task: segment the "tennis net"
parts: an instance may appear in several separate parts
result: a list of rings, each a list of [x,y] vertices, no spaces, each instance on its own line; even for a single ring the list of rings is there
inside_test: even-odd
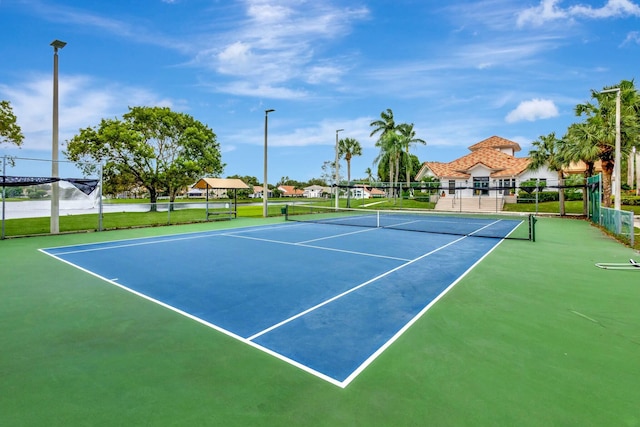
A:
[[[393,210],[355,209],[336,208],[303,204],[287,205],[285,218],[289,221],[309,222],[351,226],[384,228],[431,233],[505,239],[530,240],[535,242],[535,218],[532,214],[474,213],[460,213]]]

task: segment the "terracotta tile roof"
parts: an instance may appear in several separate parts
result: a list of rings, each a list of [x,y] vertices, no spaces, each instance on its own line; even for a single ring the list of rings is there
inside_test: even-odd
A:
[[[511,141],[501,137],[496,136],[492,136],[469,147],[470,151],[474,151],[485,148],[497,149],[508,148],[512,148],[516,152],[522,150],[518,143]]]
[[[295,189],[294,186],[284,185],[282,185],[277,188],[280,190],[286,195],[289,196],[289,195],[294,196],[302,196],[305,192],[301,189]]]
[[[517,158],[501,151],[501,149],[510,148],[515,152],[520,151],[521,147],[515,142],[497,136],[493,136],[469,147],[471,153],[448,163],[438,162],[425,162],[416,176],[424,176],[428,168],[437,178],[456,179],[468,179],[471,175],[471,170],[480,164],[489,169],[491,178],[505,178],[517,176],[525,171],[530,161],[528,158]],[[567,174],[583,173],[587,165],[582,162],[572,164],[564,170]],[[599,160],[595,165],[595,171],[601,171],[601,164]]]
[[[448,178],[466,179],[471,176],[470,170],[477,166],[482,165],[491,171],[490,176],[495,178],[516,176],[523,173],[529,163],[529,158],[517,158],[502,152],[494,148],[478,148],[469,154],[453,161],[448,163],[436,162],[425,162],[423,167],[428,167],[437,177]]]

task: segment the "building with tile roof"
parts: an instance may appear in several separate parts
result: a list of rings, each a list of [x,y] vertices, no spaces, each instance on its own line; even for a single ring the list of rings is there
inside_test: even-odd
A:
[[[279,191],[281,191],[283,197],[303,197],[305,192],[301,189],[296,188],[295,186],[285,185],[281,185],[277,187]]]
[[[536,178],[547,181],[557,181],[557,173],[549,170],[545,167],[533,172],[527,169],[530,161],[527,157],[519,158],[514,155],[522,149],[518,143],[496,136],[492,136],[469,147],[470,153],[448,163],[440,162],[425,162],[416,176],[417,182],[428,177],[439,179],[441,187],[445,188],[444,194],[450,194],[459,197],[469,197],[485,195],[495,195],[510,194],[517,186],[521,182]]]

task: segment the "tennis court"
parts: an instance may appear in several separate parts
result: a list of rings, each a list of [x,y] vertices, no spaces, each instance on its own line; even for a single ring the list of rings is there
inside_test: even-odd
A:
[[[207,325],[341,387],[345,387],[372,361],[468,271],[498,244],[500,240],[466,236],[490,229],[492,237],[506,236],[520,225],[522,221],[483,219],[456,222],[463,235],[433,234],[426,238],[424,234],[376,226],[367,227],[336,225],[332,217],[328,223],[294,223],[211,232],[46,249],[45,253],[118,286]],[[388,225],[440,221],[440,218],[414,216],[387,220]],[[186,269],[164,268],[172,265],[190,266]]]
[[[311,253],[336,261],[323,253],[335,249],[389,256],[391,243],[356,247],[354,239],[339,237],[301,244],[316,237],[282,237],[294,222],[244,218],[235,221],[3,240],[0,244],[0,317],[3,327],[0,337],[0,424],[9,426],[142,425],[280,426],[285,425],[327,426],[504,425],[535,426],[638,425],[640,314],[640,291],[638,271],[598,269],[595,263],[623,263],[640,258],[637,252],[613,240],[585,221],[542,217],[536,227],[536,242],[469,237],[460,241],[487,240],[496,246],[469,270],[457,267],[453,274],[462,275],[452,288],[370,361],[345,388],[339,380],[311,375],[311,369],[340,378],[334,359],[346,358],[348,347],[328,356],[332,368],[295,366],[282,359],[297,360],[292,354],[275,355],[276,342],[265,343],[270,334],[248,339],[278,319],[297,313],[301,307],[285,304],[287,299],[323,300],[324,289],[310,288],[317,274],[337,295],[337,278],[364,274],[333,270],[332,265],[299,266],[287,262],[279,269],[267,265],[281,246]],[[169,277],[178,280],[179,288],[197,285],[204,275],[193,270],[206,269],[209,282],[218,283],[218,277],[246,278],[263,284],[267,270],[273,285],[255,296],[254,307],[243,311],[245,317],[219,321],[228,331],[223,332],[114,285],[132,285],[127,271],[143,270],[161,284]],[[44,254],[40,248],[87,249],[86,259],[98,259],[123,250],[127,242],[139,245],[130,249],[140,259],[112,258],[123,266],[103,273],[108,281]],[[355,311],[374,302],[377,294],[365,286],[338,299],[328,318],[308,316],[306,330],[322,329],[327,321],[358,318],[336,305]],[[351,231],[412,236],[393,257],[411,260],[429,252],[432,238],[453,241],[461,237],[357,227]],[[401,302],[414,289],[401,283],[376,309],[375,322],[392,317],[382,311],[405,313],[396,326],[409,324],[408,303],[392,311],[387,304]],[[292,330],[302,326],[293,321],[277,329],[279,342],[304,350],[328,334],[311,335],[308,343]],[[198,241],[217,240],[242,251],[242,262],[217,262],[213,255],[232,258],[220,248],[209,254],[197,251]],[[290,268],[301,268],[295,282],[307,288],[291,297],[278,288],[291,279]],[[215,295],[227,302],[248,300],[233,294],[233,286]],[[388,272],[404,261],[380,258]],[[431,268],[428,260],[446,248],[408,266]],[[372,329],[361,329],[376,349],[387,339],[371,340]],[[235,241],[274,239],[273,243],[258,240],[249,250]],[[344,234],[350,227],[337,225],[331,235]],[[176,305],[179,292],[175,292],[170,302]],[[348,299],[360,296],[357,307]],[[182,256],[177,239],[184,239]],[[353,260],[364,256],[348,255]]]

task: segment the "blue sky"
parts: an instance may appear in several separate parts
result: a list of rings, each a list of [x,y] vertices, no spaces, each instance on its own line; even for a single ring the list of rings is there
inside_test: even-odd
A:
[[[215,130],[226,166],[223,175],[251,175],[263,179],[264,109],[276,109],[269,116],[269,183],[276,183],[283,175],[302,182],[321,175],[323,162],[334,160],[335,129],[344,129],[339,136],[357,138],[363,147],[363,155],[352,160],[352,178],[363,177],[378,154],[369,123],[390,107],[398,122],[413,122],[418,136],[428,143],[413,150],[421,161],[449,161],[468,153],[467,147],[495,134],[519,142],[525,157],[532,141],[553,131],[562,136],[570,124],[580,120],[573,113],[575,105],[589,100],[590,92],[626,79],[637,79],[640,71],[640,0],[495,0],[438,2],[429,0],[176,0],[106,1],[0,0],[0,99],[10,100],[26,138],[22,150],[0,145],[0,155],[47,159],[51,157],[53,39],[69,43],[59,53],[60,115],[60,145],[82,128],[98,125],[102,118],[120,117],[132,106],[162,105],[191,115]],[[6,174],[50,175],[49,164],[23,161]],[[70,165],[61,165],[61,176],[79,176]]]

